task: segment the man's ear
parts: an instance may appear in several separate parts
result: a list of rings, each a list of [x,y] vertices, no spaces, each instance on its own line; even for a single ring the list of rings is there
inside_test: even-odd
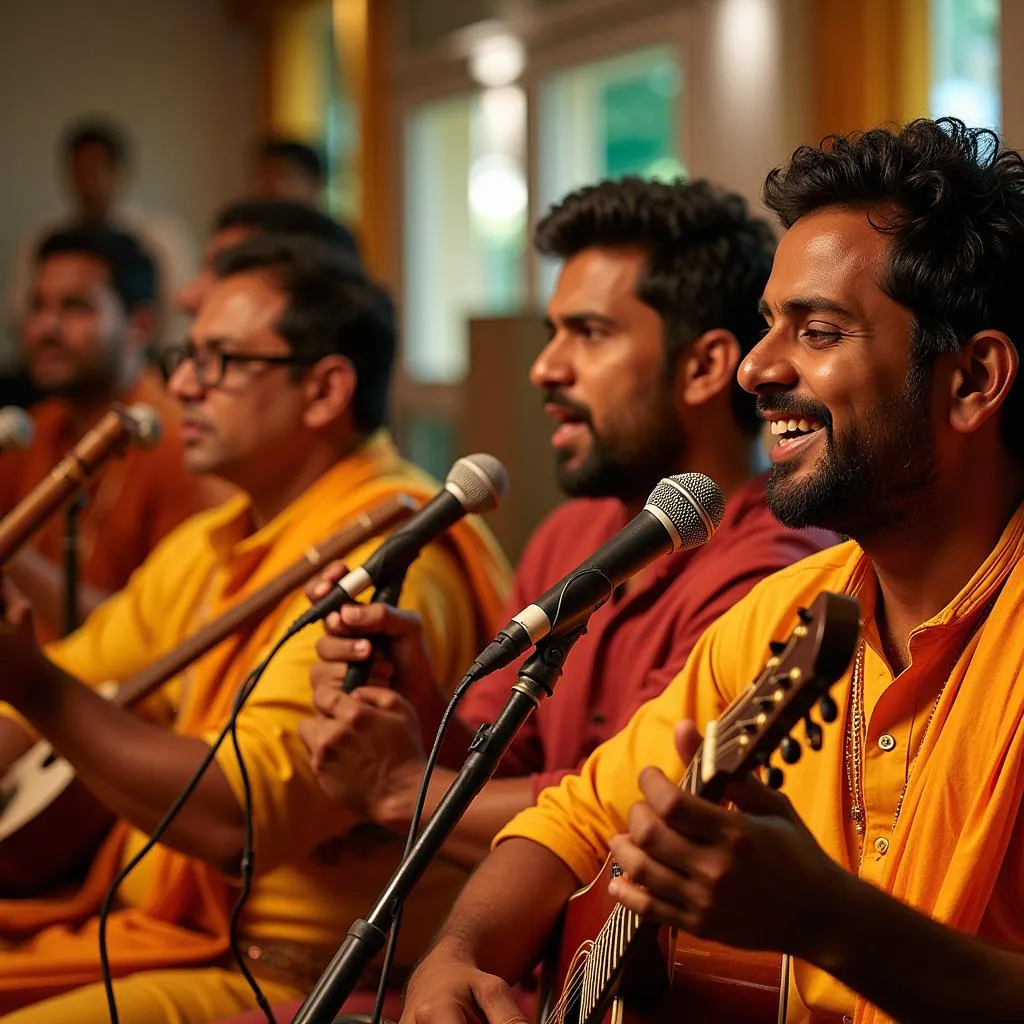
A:
[[[949,385],[949,421],[954,430],[966,434],[976,431],[991,417],[998,414],[1016,378],[1018,370],[1018,355],[1014,345],[1007,335],[998,331],[982,331],[970,338],[956,357]]]
[[[720,328],[715,328],[702,334],[685,348],[678,361],[675,384],[677,398],[688,406],[700,406],[724,393],[728,393],[736,379],[741,353],[739,342],[731,332]]]
[[[305,383],[307,403],[303,421],[311,429],[323,429],[349,416],[358,381],[356,370],[349,359],[340,355],[329,355],[318,361],[312,368]]]

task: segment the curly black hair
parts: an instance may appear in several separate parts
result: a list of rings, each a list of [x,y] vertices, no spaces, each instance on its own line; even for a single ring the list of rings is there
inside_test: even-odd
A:
[[[902,126],[827,137],[818,147],[799,147],[786,166],[770,172],[764,186],[764,202],[787,228],[804,215],[828,206],[866,207],[876,228],[893,237],[881,286],[890,297],[911,311],[917,321],[911,352],[913,370],[928,369],[939,356],[956,352],[975,333],[988,328],[1005,332],[1016,345],[1024,336],[1024,307],[1019,300],[1024,274],[1024,159],[1019,152],[1004,147],[997,134],[950,117],[935,120],[919,119]],[[1024,386],[1017,380],[1003,407],[1001,421],[1003,438],[1016,460],[1024,462]]]
[[[775,245],[774,233],[766,220],[750,215],[743,197],[720,189],[705,180],[660,182],[630,177],[602,182],[569,194],[536,225],[535,244],[540,253],[568,260],[589,246],[638,247],[647,253],[646,264],[637,282],[636,296],[658,313],[663,322],[668,365],[673,367],[679,354],[700,335],[716,327],[731,331],[745,354],[755,344],[764,326],[757,307],[770,273]],[[755,435],[762,426],[751,397],[736,384],[731,393],[733,411],[741,429]]]

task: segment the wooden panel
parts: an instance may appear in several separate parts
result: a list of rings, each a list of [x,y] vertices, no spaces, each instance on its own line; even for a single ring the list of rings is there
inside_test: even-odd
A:
[[[488,521],[514,565],[534,527],[563,498],[556,483],[554,454],[550,444],[553,422],[543,413],[540,393],[528,381],[529,368],[544,344],[545,334],[541,318],[531,315],[474,319],[469,322],[470,372],[463,393],[461,429],[462,451],[489,451],[505,464],[511,481],[510,495],[504,506],[488,516]]]

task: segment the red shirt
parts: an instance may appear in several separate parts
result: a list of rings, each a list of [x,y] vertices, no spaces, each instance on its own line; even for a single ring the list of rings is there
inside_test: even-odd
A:
[[[680,671],[689,652],[704,630],[764,577],[837,541],[827,530],[790,530],[777,522],[766,507],[763,475],[742,486],[729,500],[723,522],[712,539],[702,547],[656,560],[629,594],[619,591],[590,617],[587,634],[575,644],[553,694],[523,726],[502,761],[497,774],[507,777],[532,776],[534,795],[576,769],[598,745],[623,728],[640,705],[661,692]],[[534,532],[515,574],[509,616],[528,605],[627,524],[628,516],[621,501],[580,499],[561,504]],[[493,721],[503,706],[516,679],[517,666],[511,666],[478,682],[463,700],[460,716],[471,727]]]

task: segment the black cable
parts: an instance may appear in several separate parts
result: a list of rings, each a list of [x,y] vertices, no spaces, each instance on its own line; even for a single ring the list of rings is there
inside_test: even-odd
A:
[[[145,857],[159,842],[199,784],[229,733],[233,732],[239,713],[272,659],[286,642],[297,632],[289,629],[274,645],[261,663],[248,675],[239,688],[228,721],[218,735],[191,778],[168,809],[143,846],[120,871],[107,890],[98,915],[98,937],[101,971],[111,1024],[119,1024],[119,1020],[106,936],[108,920],[117,891],[123,882]],[[247,981],[258,992],[258,985],[242,961],[238,950],[231,949]],[[240,760],[244,780],[243,784],[248,793],[248,777]],[[257,998],[261,1009],[267,1003],[261,992]],[[248,826],[251,830],[251,804],[247,808]],[[270,1024],[274,1024],[273,1016],[269,1016]]]
[[[444,740],[458,706],[470,688],[478,680],[468,672],[456,688],[442,717],[429,755],[426,762],[411,820],[403,856],[407,857],[415,842],[427,796],[430,779],[438,761]],[[383,1008],[388,990],[388,982],[402,921],[403,909],[400,905],[395,910],[382,965],[380,978],[372,1016],[370,1024],[381,1024]]]
[[[229,941],[232,954],[238,968],[252,991],[258,1008],[264,1015],[268,1024],[277,1024],[272,1008],[241,952],[238,934],[240,919],[251,890],[254,870],[254,856],[251,783],[238,738],[237,727],[238,715],[249,693],[256,685],[258,677],[248,686],[248,692],[240,689],[230,720],[230,734],[239,770],[243,791],[244,844],[240,867],[241,883],[239,894],[232,908],[229,924]]]

